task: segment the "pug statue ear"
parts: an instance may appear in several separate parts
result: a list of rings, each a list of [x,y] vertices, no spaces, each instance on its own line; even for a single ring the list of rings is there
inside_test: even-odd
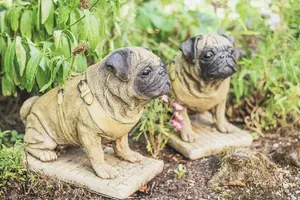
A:
[[[224,34],[221,34],[222,36],[226,38],[231,42],[234,47],[235,44],[235,40],[232,36],[228,36]]]
[[[130,70],[131,62],[131,50],[127,48],[123,48],[111,54],[107,59],[105,64],[107,68],[108,68],[122,81],[128,81],[129,79]]]
[[[142,46],[143,49],[144,47],[144,49],[149,51],[152,52],[152,50],[150,48]]]
[[[184,41],[181,43],[179,48],[182,52],[186,60],[190,62],[191,63],[195,63],[195,59],[197,52],[197,44],[199,40],[203,38],[202,34],[197,36],[193,37]]]

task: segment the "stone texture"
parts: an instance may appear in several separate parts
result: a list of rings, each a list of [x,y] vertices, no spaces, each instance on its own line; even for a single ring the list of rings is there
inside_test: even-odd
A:
[[[196,119],[195,118],[191,118],[193,124],[193,128],[198,134],[198,138],[196,142],[189,143],[181,140],[179,134],[171,134],[169,142],[170,145],[186,157],[193,160],[212,155],[219,153],[224,147],[231,147],[250,146],[252,143],[252,137],[249,133],[238,128],[234,126],[234,132],[230,133],[222,133],[217,130],[213,125],[212,118],[210,114],[206,113],[206,114],[201,116]]]
[[[105,156],[105,161],[116,168],[119,172],[120,176],[115,179],[102,179],[97,177],[91,165],[87,155],[81,148],[71,148],[65,153],[59,157],[56,161],[48,162],[43,162],[33,157],[29,154],[26,154],[29,168],[32,170],[45,173],[46,175],[55,176],[61,180],[78,186],[87,188],[93,192],[112,198],[122,199],[126,198],[139,189],[139,187],[148,182],[163,170],[163,162],[159,160],[155,160],[150,158],[146,158],[139,163],[131,163],[121,160],[115,156],[113,149],[109,147],[104,148]]]

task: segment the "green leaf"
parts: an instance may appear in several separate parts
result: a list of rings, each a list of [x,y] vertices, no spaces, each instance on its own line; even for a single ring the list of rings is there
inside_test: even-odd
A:
[[[70,47],[68,36],[66,34],[62,34],[59,44],[58,49],[57,47],[57,51],[56,53],[60,55],[62,55],[66,58],[69,58],[71,56],[71,52]]]
[[[41,12],[42,10],[41,15],[42,15],[41,18],[41,23],[44,24],[45,24],[48,19],[50,15],[51,11],[53,11],[53,4],[52,0],[41,0]]]
[[[69,75],[70,70],[69,63],[66,61],[64,61],[62,65],[63,69],[63,82],[65,82]]]
[[[41,60],[39,64],[40,68],[44,71],[47,69],[46,66],[47,62],[45,61],[46,57],[43,56],[41,59]]]
[[[40,52],[35,46],[35,44],[28,38],[26,38],[28,45],[30,49],[30,55],[32,56]]]
[[[74,24],[80,17],[80,14],[78,10],[79,9],[76,9],[70,13],[70,27],[71,25],[70,29],[73,34],[77,35],[79,34],[78,29],[79,28],[78,25],[80,23]],[[72,25],[74,26],[71,26]]]
[[[0,37],[0,54],[2,57],[3,59],[6,49],[7,45],[5,39],[2,37]]]
[[[5,30],[4,31],[5,27],[5,13],[7,12],[3,11],[1,12],[0,13],[0,32],[4,32]]]
[[[21,76],[22,76],[25,69],[26,63],[26,52],[23,46],[22,47],[21,38],[22,37],[18,36],[16,38],[16,55],[17,59],[20,69],[19,71],[20,75]]]
[[[12,68],[14,76],[13,77],[14,83],[16,86],[20,85],[21,81],[20,71],[20,67],[16,59],[14,61],[14,67]]]
[[[25,37],[31,39],[32,35],[32,11],[30,10],[25,10],[22,15],[20,23],[20,29],[22,37]]]
[[[44,25],[45,28],[48,34],[51,35],[53,34],[54,18],[54,6],[52,6],[51,9],[49,16],[47,20]]]
[[[41,88],[45,85],[47,84],[49,76],[48,75],[49,71],[48,68],[46,68],[47,70],[44,71],[42,68],[38,68],[36,76],[37,83],[39,88]]]
[[[60,43],[62,31],[60,30],[54,31],[54,32],[53,36],[54,34],[54,39],[55,47],[58,48]]]
[[[90,13],[87,9],[85,13],[86,15],[86,20],[85,18],[86,24],[86,28],[85,26],[86,32],[86,34],[88,39],[89,45],[92,50],[95,50],[97,46],[100,42],[101,38],[100,37],[101,33],[100,32],[101,28],[100,26],[100,22],[96,16],[91,13]],[[92,23],[92,27],[91,25]]]
[[[26,67],[26,87],[28,92],[30,92],[32,89],[34,84],[35,76],[36,75],[40,60],[41,60],[42,56],[40,52],[35,54],[34,54],[29,60]]]
[[[105,35],[106,27],[105,20],[103,12],[102,12],[98,9],[95,8],[95,11],[96,9],[98,16],[99,21],[100,19],[100,27],[101,25],[100,32],[100,40],[102,41]]]
[[[53,82],[56,76],[56,74],[60,67],[62,62],[62,58],[61,56],[57,56],[53,58],[50,61],[48,66],[51,71],[51,77],[48,83],[43,86],[40,90],[40,92],[42,92],[49,88]],[[58,60],[61,60],[57,62],[55,66],[54,67],[54,63]]]
[[[6,75],[2,77],[1,86],[2,84],[2,94],[5,96],[9,96],[13,94],[14,92],[15,94],[15,89],[14,85],[10,82],[7,76]]]
[[[75,57],[73,65],[73,69],[75,69],[75,71],[80,73],[86,71],[87,67],[87,62],[86,58],[83,53],[78,54],[76,57]]]
[[[10,46],[7,49],[4,56],[4,70],[9,81],[12,82],[13,82],[14,70],[14,65],[13,61],[15,56],[16,50],[16,41],[14,40]]]
[[[21,15],[20,11],[24,8],[20,7],[16,7],[16,8],[12,10],[11,15],[11,26],[12,30],[16,32],[18,30],[19,26],[19,23],[20,13]]]
[[[40,28],[40,22],[41,14],[40,16],[41,12],[41,0],[38,0],[38,6],[36,12],[36,28],[39,32]]]

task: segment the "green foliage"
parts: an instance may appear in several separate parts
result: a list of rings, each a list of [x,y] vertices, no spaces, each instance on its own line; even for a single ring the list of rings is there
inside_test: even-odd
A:
[[[279,10],[278,13],[282,17],[281,22],[273,32],[270,32],[264,24],[261,24],[255,29],[260,31],[259,35],[264,37],[245,38],[240,40],[246,50],[247,56],[238,61],[241,68],[236,75],[233,75],[231,93],[234,95],[238,105],[242,99],[243,103],[247,102],[251,104],[252,108],[248,114],[250,116],[245,119],[252,125],[248,126],[253,130],[258,131],[275,129],[279,126],[284,127],[289,123],[297,122],[300,112],[300,83],[300,62],[299,58],[300,50],[300,41],[299,37],[295,37],[299,32],[299,28],[300,22],[295,22],[295,18],[299,17],[298,11],[300,8],[299,4],[295,5],[297,1],[291,1],[288,3],[278,5]],[[255,43],[251,47],[249,43]],[[296,28],[295,23],[299,23]]]
[[[185,173],[185,169],[183,165],[181,164],[180,163],[177,167],[177,169],[173,171],[177,174],[177,177],[179,180],[183,178],[181,177],[183,177]]]
[[[23,165],[23,151],[20,147],[16,148],[17,144],[14,148],[8,148],[3,145],[2,144],[2,148],[0,151],[0,195],[1,195],[6,192],[7,188],[16,181],[24,181],[26,177],[26,170],[24,166]]]
[[[24,141],[23,140],[24,135],[23,134],[19,134],[17,131],[11,130],[13,131],[9,130],[8,130],[1,132],[0,130],[0,148],[1,150],[2,146],[9,147],[11,147],[16,143],[20,141]]]
[[[168,105],[163,103],[158,99],[151,102],[146,109],[147,109],[147,112],[144,112],[139,123],[131,132],[135,135],[134,140],[138,140],[142,136],[144,136],[146,140],[146,147],[147,151],[151,153],[153,157],[156,157],[158,154],[164,147],[168,140],[168,136],[172,129],[169,123],[170,117],[170,112],[172,111]]]
[[[17,95],[17,87],[21,89],[25,89],[29,92],[36,87],[42,92],[51,89],[52,86],[62,85],[66,81],[73,71],[78,72],[85,71],[88,63],[92,63],[102,58],[103,52],[103,42],[107,36],[106,31],[106,25],[104,14],[108,19],[112,13],[116,16],[119,11],[119,4],[117,0],[111,1],[104,1],[96,0],[92,1],[88,9],[81,7],[80,0],[70,1],[72,0],[64,1],[60,0],[54,1],[50,0],[28,1],[16,1],[10,9],[0,12],[0,70],[2,90],[2,95]],[[82,52],[72,53],[80,41],[85,41],[86,45],[86,53]],[[88,1],[81,0],[87,3]]]
[[[296,39],[287,33],[284,34],[280,32],[275,34],[267,36],[265,41],[259,42],[258,47],[260,50],[259,54],[254,55],[250,58],[243,58],[240,63],[244,69],[233,78],[232,91],[235,95],[238,101],[242,98],[248,98],[255,93],[261,93],[263,98],[256,106],[261,107],[263,111],[260,122],[261,126],[267,130],[276,128],[279,122],[286,123],[289,117],[295,117],[300,114],[300,82],[299,84],[300,78],[300,39]]]

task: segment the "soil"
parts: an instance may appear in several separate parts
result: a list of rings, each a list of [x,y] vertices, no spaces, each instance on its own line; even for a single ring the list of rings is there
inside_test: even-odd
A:
[[[300,199],[300,170],[297,166],[298,158],[293,157],[296,161],[291,161],[290,156],[287,162],[286,162],[274,155],[284,156],[282,152],[287,152],[288,155],[294,155],[292,151],[298,145],[300,138],[300,132],[293,130],[277,130],[276,134],[268,134],[255,140],[250,148],[252,151],[261,153],[276,163],[282,181],[278,182],[278,187],[272,188],[265,188],[252,182],[247,184],[238,182],[211,188],[208,183],[216,173],[221,170],[224,165],[222,155],[218,155],[192,161],[186,159],[170,147],[168,146],[161,152],[158,158],[163,160],[165,164],[163,172],[146,185],[140,188],[140,190],[128,198],[140,200],[145,199],[157,199],[161,200],[168,199],[249,199],[280,199],[295,200]],[[16,181],[7,187],[7,191],[0,199],[107,199],[82,188],[73,186],[59,181],[54,178],[32,173],[28,173],[28,178],[22,181]],[[18,112],[21,104],[28,96],[21,98],[5,98],[0,96],[0,130],[16,130],[21,133],[24,132],[24,127],[19,118]],[[145,141],[131,143],[131,147],[149,157],[151,156],[145,151]],[[183,165],[185,170],[183,177],[179,180],[175,171],[180,163]],[[287,146],[291,146],[291,150],[286,150]]]

